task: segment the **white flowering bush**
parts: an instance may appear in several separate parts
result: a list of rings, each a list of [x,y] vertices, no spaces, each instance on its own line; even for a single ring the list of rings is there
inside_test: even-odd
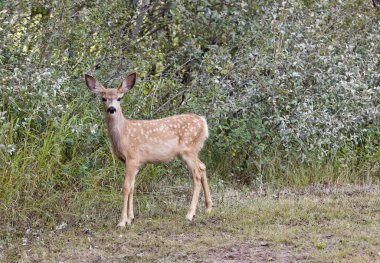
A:
[[[303,162],[318,162],[337,157],[343,162],[356,157],[359,148],[366,154],[372,155],[378,152],[378,142],[380,70],[380,30],[379,23],[367,6],[362,6],[359,12],[353,14],[350,8],[351,2],[333,6],[330,1],[324,1],[313,4],[313,8],[305,12],[300,1],[285,1],[262,7],[261,12],[262,17],[257,22],[253,31],[246,38],[233,54],[226,47],[217,47],[204,58],[200,74],[196,78],[196,86],[209,87],[213,96],[210,118],[215,124],[215,131],[221,129],[221,136],[214,138],[219,144],[227,146],[234,152],[244,153],[248,149],[249,159],[260,159],[265,150],[272,154],[274,148],[284,152],[283,157],[291,157]]]

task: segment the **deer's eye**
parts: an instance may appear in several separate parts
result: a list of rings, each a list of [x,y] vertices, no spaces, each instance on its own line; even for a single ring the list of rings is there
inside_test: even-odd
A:
[[[105,99],[103,96],[102,101],[106,101],[106,97]]]
[[[117,98],[117,101],[120,101],[121,99],[122,98]]]

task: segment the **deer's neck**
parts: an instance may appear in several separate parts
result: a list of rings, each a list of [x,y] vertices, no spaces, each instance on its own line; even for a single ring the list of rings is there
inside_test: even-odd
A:
[[[109,116],[107,113],[106,119],[107,127],[114,155],[120,159],[121,161],[125,161],[126,159],[126,154],[123,145],[125,145],[126,141],[125,142],[126,131],[128,128],[128,121],[123,115],[120,111],[119,113],[114,113],[118,115],[113,116]]]
[[[116,112],[115,115],[110,116],[108,113],[106,116],[106,122],[109,135],[113,146],[119,144],[122,135],[125,131],[127,124],[128,120],[125,118],[121,112]]]

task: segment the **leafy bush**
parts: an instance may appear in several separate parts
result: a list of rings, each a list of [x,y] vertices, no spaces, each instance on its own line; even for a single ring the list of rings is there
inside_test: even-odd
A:
[[[221,180],[251,184],[273,183],[294,185],[326,180],[335,181],[342,171],[349,174],[347,181],[379,180],[379,147],[380,31],[378,15],[371,5],[360,0],[340,1],[259,1],[253,3],[242,1],[196,0],[192,1],[110,1],[80,2],[61,1],[39,2],[9,1],[1,4],[0,21],[0,74],[0,195],[8,218],[14,216],[14,210],[34,204],[36,213],[50,209],[53,219],[63,193],[68,200],[76,200],[79,194],[86,199],[93,190],[118,187],[121,181],[121,169],[111,157],[99,100],[87,92],[82,77],[84,73],[92,73],[107,86],[116,87],[127,72],[138,71],[139,83],[124,100],[124,114],[131,118],[157,118],[184,112],[193,112],[207,116],[211,135],[203,153],[209,171]],[[142,170],[141,189],[152,189],[150,180],[158,180],[157,174],[164,174],[162,168],[149,168]],[[171,171],[184,173],[182,166],[174,165]],[[57,206],[47,206],[49,195]]]

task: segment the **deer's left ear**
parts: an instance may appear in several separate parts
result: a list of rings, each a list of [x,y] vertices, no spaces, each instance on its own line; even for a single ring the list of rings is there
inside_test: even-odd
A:
[[[124,93],[132,89],[135,84],[136,80],[136,73],[131,73],[123,80],[122,85],[117,89],[121,92]]]

